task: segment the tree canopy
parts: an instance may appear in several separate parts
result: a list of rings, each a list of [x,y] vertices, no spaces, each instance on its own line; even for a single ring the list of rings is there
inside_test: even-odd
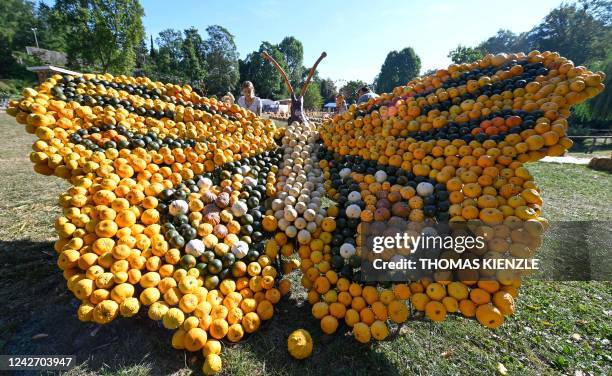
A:
[[[481,59],[484,55],[483,51],[479,48],[468,47],[459,45],[455,49],[450,51],[447,56],[456,64],[460,64],[464,63],[471,62]]]
[[[287,70],[286,72],[293,87],[298,87],[302,80],[304,72],[307,74],[307,69],[303,67],[303,45],[299,40],[292,36],[287,36],[278,44],[278,49],[283,55]]]
[[[320,80],[319,84],[320,88],[320,93],[325,103],[335,100],[336,95],[338,94],[338,90],[334,82],[330,77],[326,79]]]
[[[608,10],[608,16],[603,15],[604,19],[590,12],[588,2],[583,5],[575,4],[563,4],[549,13],[541,24],[532,29],[527,35],[531,47],[544,51],[553,50],[570,59],[577,65],[581,65],[588,61],[604,59],[609,52],[609,47],[612,36],[610,25],[606,25],[605,20],[612,11]]]
[[[156,35],[145,35],[142,21],[144,11],[139,0],[56,0],[52,6],[47,2],[31,0],[2,0],[0,4],[0,78],[27,79],[32,81],[35,77],[25,66],[41,63],[38,59],[25,53],[25,46],[35,46],[33,28],[37,29],[37,36],[40,47],[65,52],[69,56],[68,67],[76,70],[120,74],[144,74],[155,80],[183,84],[188,83],[203,90],[206,94],[219,96],[228,91],[238,94],[241,81],[249,80],[253,82],[259,96],[274,99],[286,98],[288,93],[280,75],[273,66],[261,58],[261,51],[269,52],[286,71],[293,86],[299,90],[309,71],[309,67],[304,66],[304,46],[295,36],[286,36],[277,44],[263,41],[258,49],[240,59],[234,38],[230,31],[219,25],[208,26],[202,33],[193,27],[185,30],[167,29]],[[473,46],[459,45],[447,55],[456,63],[474,61],[489,53],[528,51],[535,49],[556,51],[572,60],[577,65],[585,65],[594,70],[602,70],[607,74],[605,91],[580,108],[584,118],[611,119],[609,100],[612,96],[610,39],[612,41],[612,0],[573,0],[557,7],[529,31],[518,33],[502,28],[492,36]],[[380,92],[390,92],[394,87],[405,84],[417,75],[421,67],[420,59],[411,47],[396,51],[390,51],[375,78],[373,87]],[[332,78],[321,79],[316,71],[305,99],[307,107],[316,108],[320,106],[319,98],[324,102],[333,101],[338,91],[343,93],[349,103],[356,101],[355,91],[367,83],[359,80],[348,81],[342,88],[337,88]]]
[[[269,54],[286,70],[286,64],[283,55],[280,51],[277,46],[267,42],[262,42],[258,51],[251,52],[245,59],[240,61],[240,78],[242,82],[249,80],[254,84],[257,95],[264,98],[280,99],[288,95],[280,73],[270,63],[263,59],[261,53],[265,51]]]
[[[144,11],[138,0],[57,0],[54,7],[56,14],[61,15],[61,23],[66,26],[67,37],[66,42],[69,59],[74,66],[92,67],[103,72],[111,71],[116,74],[131,74],[135,66],[135,49],[144,37],[144,28],[142,22]]]
[[[203,86],[203,82],[206,77],[207,69],[204,51],[204,43],[201,36],[196,28],[192,27],[184,31],[184,38],[181,45],[182,60],[181,62],[182,70],[185,76],[186,81],[191,83],[194,86],[200,88]]]
[[[377,82],[376,89],[379,92],[391,92],[395,86],[405,85],[409,81],[418,75],[421,67],[421,62],[419,57],[410,46],[399,51],[393,51],[389,52],[382,66],[376,82]]]
[[[153,78],[170,82],[174,82],[181,83],[185,81],[185,75],[181,68],[181,64],[183,53],[183,35],[181,31],[171,29],[167,29],[160,32],[156,42],[158,47],[152,57],[152,63],[147,74]]]
[[[318,82],[312,81],[306,91],[304,95],[304,108],[312,110],[320,110],[323,105],[323,98],[320,91],[320,85]]]
[[[227,91],[232,92],[236,91],[240,77],[238,59],[238,54],[236,45],[234,41],[234,37],[228,30],[221,26],[217,25],[207,27],[208,38],[203,44],[206,64],[208,69],[207,74],[205,91],[209,94],[224,95]]]
[[[339,91],[345,98],[347,104],[357,103],[356,102],[358,98],[356,94],[358,89],[367,85],[364,81],[358,80],[351,80],[346,83]]]

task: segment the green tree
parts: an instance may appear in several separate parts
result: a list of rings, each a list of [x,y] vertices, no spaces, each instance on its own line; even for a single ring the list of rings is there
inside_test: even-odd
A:
[[[409,81],[418,75],[421,67],[421,62],[419,57],[410,46],[399,51],[393,51],[389,52],[382,66],[378,76],[376,90],[379,92],[391,92],[396,86],[404,85]]]
[[[239,69],[237,48],[234,40],[234,36],[226,29],[217,25],[207,27],[208,38],[204,43],[204,50],[207,68],[206,90],[208,94],[216,94],[220,96],[224,95],[228,91],[232,92],[237,89],[240,76]]]
[[[149,56],[149,52],[147,47],[145,39],[143,38],[140,43],[136,46],[135,50],[136,58],[136,68],[140,70],[142,72],[141,73],[145,70],[150,58]]]
[[[357,91],[362,87],[368,85],[364,81],[358,80],[351,80],[346,83],[339,91],[345,98],[347,104],[356,103],[357,99]]]
[[[34,37],[31,28],[36,27],[35,11],[35,7],[32,1],[16,0],[3,0],[0,4],[0,37],[5,38],[12,49],[22,49],[26,46],[35,45]]]
[[[0,1],[0,78],[12,78],[17,77],[22,78],[31,74],[24,67],[19,64],[13,56],[13,51],[25,52],[25,46],[34,45],[34,37],[31,28],[36,26],[34,14],[34,6],[32,2],[20,0],[7,0],[5,1]]]
[[[204,45],[203,40],[196,28],[192,27],[184,31],[184,38],[181,45],[181,58],[179,68],[182,72],[190,85],[201,88],[206,74],[206,62],[204,56]]]
[[[67,27],[62,21],[62,16],[54,9],[45,3],[43,2],[39,2],[35,10],[37,37],[41,48],[59,51],[66,51],[67,47],[67,41],[69,37]]]
[[[494,54],[501,53],[526,52],[530,50],[528,43],[525,37],[527,33],[518,34],[518,35],[507,29],[499,29],[496,34],[483,42],[475,49],[482,53],[490,53]],[[468,49],[470,47],[464,47]]]
[[[282,54],[276,46],[268,42],[262,42],[258,51],[248,54],[244,60],[240,60],[240,78],[241,82],[248,80],[254,84],[257,95],[263,98],[280,99],[288,95],[280,73],[269,62],[265,61],[261,55],[262,52],[266,51],[275,59],[285,71],[287,67]]]
[[[605,21],[607,16],[591,12],[597,9],[589,9],[590,2],[586,2],[581,5],[577,4],[563,4],[549,13],[541,24],[532,29],[527,36],[530,46],[543,51],[547,50],[556,51],[571,60],[577,65],[581,65],[591,61],[605,59],[609,52],[610,38],[612,38],[612,31]]]
[[[287,68],[286,72],[293,87],[298,87],[303,79],[303,74],[308,74],[308,69],[303,67],[303,45],[299,40],[292,36],[288,36],[283,39],[278,46],[278,50],[283,54],[284,59]]]
[[[579,0],[579,4],[590,14],[595,18],[603,22],[607,27],[612,25],[612,0]]]
[[[321,95],[321,90],[320,85],[317,81],[312,81],[306,91],[304,95],[304,108],[311,110],[319,110],[322,108],[324,99]]]
[[[326,78],[328,79],[324,79],[319,82],[321,96],[326,103],[332,101],[334,101],[337,94],[338,94],[338,90],[334,82],[331,78]]]
[[[612,120],[612,55],[610,55],[606,61],[602,63],[600,67],[594,67],[593,69],[601,68],[600,70],[606,74],[606,78],[604,82],[605,88],[603,92],[588,101],[587,103],[593,117],[599,118],[603,120],[607,120],[609,125]]]
[[[153,63],[152,71],[147,73],[153,78],[163,81],[181,83],[186,82],[186,77],[181,68],[181,64],[183,53],[183,35],[179,30],[167,29],[159,33],[156,43],[158,47],[152,57]]]
[[[66,28],[68,34],[67,41],[67,50],[72,66],[83,66],[96,70],[118,74],[131,74],[136,64],[136,58],[135,49],[143,38],[144,34],[144,28],[142,22],[144,11],[138,0],[57,0],[53,9],[62,16],[62,21]]]
[[[466,46],[458,45],[455,49],[450,51],[447,56],[456,64],[469,63],[481,59],[484,55],[483,51],[479,48],[468,47]]]

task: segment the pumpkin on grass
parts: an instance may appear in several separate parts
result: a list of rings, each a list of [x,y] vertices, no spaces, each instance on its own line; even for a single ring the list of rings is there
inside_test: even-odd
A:
[[[296,359],[304,359],[308,357],[312,354],[313,346],[313,342],[311,336],[309,332],[303,329],[298,329],[291,333],[288,338],[287,343],[287,348],[291,356]]]

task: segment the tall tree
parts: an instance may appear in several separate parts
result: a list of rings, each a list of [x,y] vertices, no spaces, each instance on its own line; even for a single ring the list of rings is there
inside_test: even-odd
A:
[[[303,67],[303,45],[299,40],[292,36],[288,36],[283,39],[278,46],[278,50],[283,54],[287,69],[286,72],[292,85],[297,87],[303,79],[303,75],[308,73],[308,69]]]
[[[35,9],[36,24],[34,26],[36,27],[37,37],[40,47],[51,50],[62,51],[66,50],[68,34],[67,36],[67,27],[63,24],[61,15],[56,12],[52,7],[43,2],[39,2]]]
[[[320,93],[324,101],[327,102],[334,101],[335,98],[338,93],[338,90],[334,82],[331,78],[326,78],[328,79],[324,79],[319,82],[320,89]]]
[[[610,55],[606,61],[601,64],[601,70],[606,74],[606,78],[604,82],[605,87],[604,91],[597,96],[591,99],[587,102],[592,114],[594,117],[607,120],[612,122],[612,55]]]
[[[237,89],[238,83],[240,77],[238,59],[239,55],[234,40],[234,36],[226,29],[217,25],[207,27],[208,38],[204,43],[204,50],[207,69],[206,90],[208,94],[224,95],[227,91],[232,92]]]
[[[346,83],[339,91],[345,98],[346,102],[349,104],[356,103],[357,99],[357,91],[362,87],[368,85],[364,81],[358,80],[351,80]]]
[[[135,50],[136,56],[136,68],[142,73],[146,66],[149,62],[149,52],[146,44],[146,40],[143,38],[140,43],[136,46]]]
[[[184,38],[181,45],[181,51],[182,59],[180,63],[180,68],[189,84],[201,88],[206,74],[206,64],[204,56],[204,47],[203,40],[196,28],[192,27],[184,31]]]
[[[550,50],[559,52],[562,56],[570,58],[577,66],[589,61],[604,59],[608,53],[611,35],[610,27],[604,22],[605,18],[597,18],[590,12],[587,1],[582,6],[577,4],[563,4],[549,13],[541,24],[531,30],[527,36],[531,46],[540,50]]]
[[[483,51],[479,48],[468,47],[459,45],[455,49],[450,51],[447,56],[456,64],[459,64],[473,62],[482,58],[484,55]]]
[[[378,77],[376,90],[379,92],[390,92],[395,87],[406,84],[409,81],[418,75],[421,67],[421,62],[419,57],[410,46],[399,51],[393,51],[389,52],[382,66]]]
[[[35,7],[32,1],[16,0],[4,0],[0,2],[0,37],[5,38],[13,49],[21,49],[27,46],[34,45],[34,36],[31,28],[36,26],[35,11]]]
[[[610,27],[612,24],[612,0],[579,0],[579,4],[584,8],[586,12],[593,16],[596,19],[600,21],[605,25]]]
[[[284,70],[286,66],[283,55],[276,46],[268,42],[263,42],[260,46],[259,51],[255,51],[247,55],[246,59],[240,61],[240,79],[242,82],[248,80],[254,84],[257,95],[264,98],[280,99],[287,96],[287,92],[283,83],[282,75],[270,64],[265,61],[261,55],[264,51],[273,57]]]
[[[156,52],[153,39],[153,35],[151,33],[150,40],[150,46],[149,53],[151,58],[155,58]]]
[[[312,81],[306,91],[304,95],[304,108],[311,110],[320,110],[323,104],[323,98],[320,92],[320,85],[318,82]]]
[[[153,78],[164,81],[180,83],[185,81],[186,77],[181,68],[183,39],[183,35],[179,30],[167,29],[159,33],[157,40],[157,44],[158,48],[154,57],[154,71],[150,73]]]
[[[62,21],[66,26],[69,34],[67,41],[67,50],[72,64],[77,65],[83,63],[91,68],[105,72],[110,71],[117,74],[124,73],[131,74],[136,64],[135,48],[140,42],[144,35],[144,28],[142,22],[144,11],[138,0],[57,0],[53,9],[63,16]]]
[[[34,45],[34,38],[31,28],[35,25],[34,10],[33,2],[20,0],[6,0],[0,2],[0,78],[6,78],[26,75],[27,73],[24,68],[20,66],[13,56],[13,51],[18,50],[24,52],[25,46]]]

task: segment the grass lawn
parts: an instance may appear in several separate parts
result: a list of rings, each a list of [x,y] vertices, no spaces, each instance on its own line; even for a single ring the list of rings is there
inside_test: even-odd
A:
[[[612,282],[549,282],[527,281],[521,290],[516,313],[497,330],[487,330],[474,320],[451,315],[444,323],[433,323],[415,316],[391,340],[362,346],[343,330],[333,336],[323,335],[311,313],[303,289],[295,287],[290,298],[277,305],[277,314],[256,333],[240,344],[225,346],[223,353],[224,375],[363,374],[490,375],[498,372],[498,362],[504,365],[510,375],[574,374],[578,371],[596,375],[612,373]],[[69,186],[59,178],[39,176],[33,172],[28,156],[33,138],[5,114],[0,114],[0,298],[0,354],[75,354],[80,366],[67,374],[79,375],[100,374],[142,375],[149,374],[200,374],[201,356],[173,350],[170,345],[170,332],[147,318],[118,319],[105,326],[79,322],[76,317],[77,301],[67,289],[55,262],[53,221],[60,214],[56,197]],[[554,220],[612,219],[612,175],[591,170],[583,166],[536,163],[529,166],[543,192],[545,217]],[[315,344],[313,356],[305,361],[293,361],[285,350],[288,333],[300,327],[310,330]]]

